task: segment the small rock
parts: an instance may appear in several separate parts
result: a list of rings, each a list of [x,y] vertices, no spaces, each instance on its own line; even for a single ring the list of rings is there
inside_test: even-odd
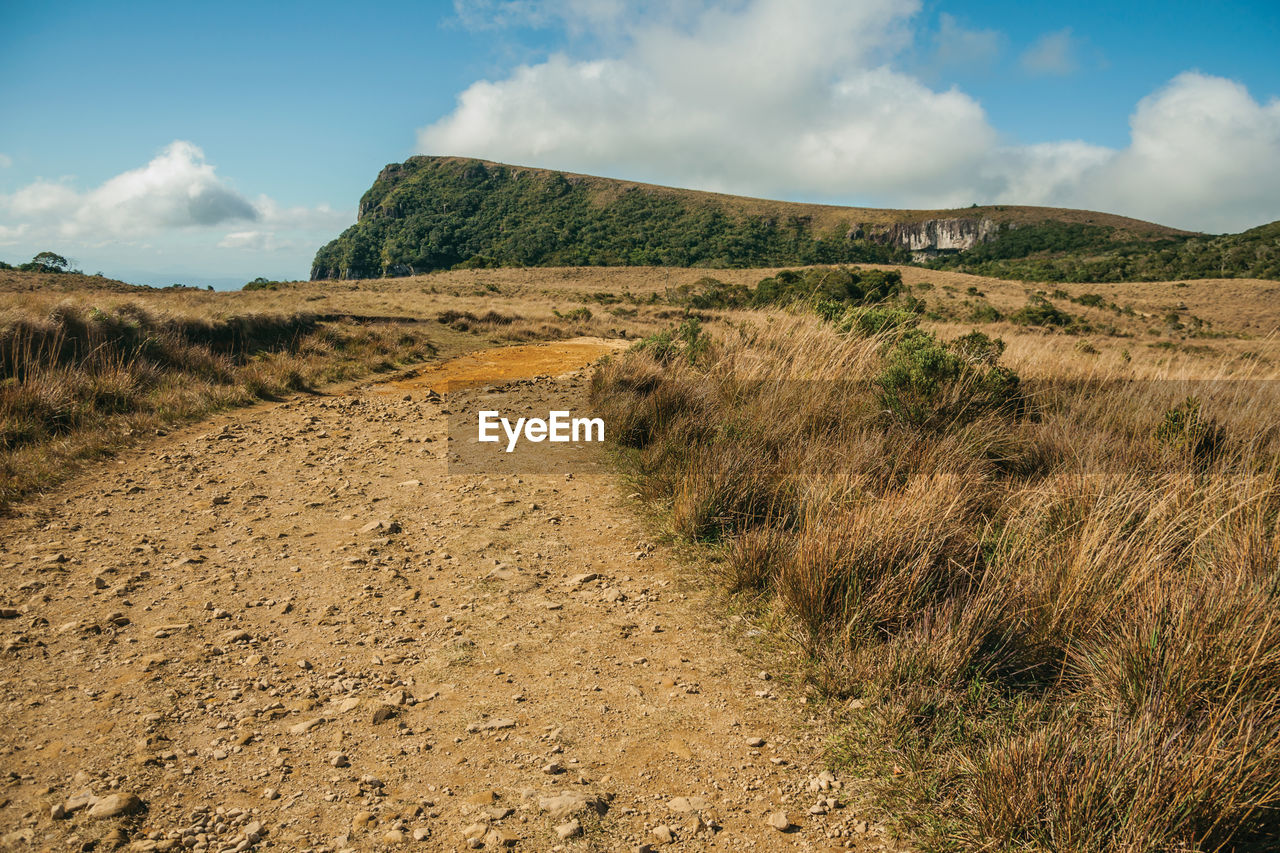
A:
[[[472,723],[467,726],[467,731],[471,733],[495,731],[508,728],[512,728],[516,726],[515,720],[507,719],[493,719],[479,723]]]
[[[566,791],[550,797],[539,798],[538,805],[540,810],[548,813],[552,820],[565,820],[575,813],[588,809],[602,811],[603,807],[600,800],[596,797],[580,791]]]
[[[749,747],[756,748],[762,747],[767,743],[762,737],[749,737],[746,742]]]
[[[65,810],[70,814],[83,809],[93,804],[97,799],[90,789],[85,788],[80,791],[67,800],[64,806]]]
[[[558,837],[563,840],[579,836],[583,833],[582,825],[579,820],[575,818],[565,823],[555,827],[555,831]]]
[[[420,827],[413,830],[412,837],[414,841],[421,842],[430,838],[431,833],[429,829],[424,827]]]
[[[352,820],[352,826],[356,829],[362,829],[371,825],[375,820],[373,813],[366,811],[360,811],[355,814]]]
[[[98,799],[89,807],[88,816],[92,818],[109,818],[136,813],[142,809],[143,803],[139,797],[130,793],[114,793]]]
[[[498,849],[506,847],[512,847],[516,845],[518,841],[518,837],[504,830],[492,829],[484,836],[483,841],[486,848]]]
[[[674,812],[686,813],[705,810],[709,808],[710,804],[705,798],[697,796],[691,796],[689,797],[676,797],[669,801],[668,808]]]
[[[785,832],[791,828],[792,824],[786,812],[781,810],[773,812],[769,815],[767,821],[769,825],[781,832]]]
[[[400,843],[405,840],[405,836],[403,832],[395,829],[391,829],[384,834],[383,841],[387,843]]]
[[[319,726],[324,722],[323,718],[318,717],[306,720],[296,724],[289,729],[291,733],[297,735],[306,734]]]
[[[652,830],[652,834],[661,844],[670,844],[674,842],[675,837],[673,832],[668,825],[663,824],[656,827]]]

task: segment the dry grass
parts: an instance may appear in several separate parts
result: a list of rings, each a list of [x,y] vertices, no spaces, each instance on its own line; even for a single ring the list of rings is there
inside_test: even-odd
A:
[[[160,314],[135,302],[120,302],[106,310],[69,298],[42,314],[12,306],[0,315],[0,508],[25,494],[61,480],[77,463],[97,458],[132,437],[220,409],[308,389],[316,385],[424,359],[434,351],[420,329],[394,324],[375,327],[344,323],[323,323],[311,314],[244,314],[215,318]]]
[[[641,495],[661,509],[675,537],[704,544],[728,586],[772,615],[811,660],[811,683],[843,721],[832,757],[861,773],[890,817],[930,848],[1094,851],[1272,849],[1280,842],[1280,432],[1275,372],[1225,356],[1178,365],[1136,339],[1097,339],[1104,353],[1124,345],[1136,351],[1129,361],[1081,351],[1074,337],[1017,330],[1003,361],[1024,371],[1019,406],[978,410],[963,418],[905,421],[884,404],[893,340],[840,334],[815,318],[771,314],[743,324],[694,356],[657,360],[652,349],[636,349],[605,367],[593,382],[594,399],[620,439]],[[928,399],[938,406],[974,387],[959,380]],[[1189,395],[1201,404],[1188,416]]]

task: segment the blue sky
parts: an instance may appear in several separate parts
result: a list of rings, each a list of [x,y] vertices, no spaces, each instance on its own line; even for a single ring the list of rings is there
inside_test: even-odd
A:
[[[866,205],[925,207],[1010,202],[1092,207],[1200,230],[1236,230],[1280,218],[1280,14],[1272,4],[924,2],[920,0],[746,0],[634,3],[615,0],[460,0],[456,3],[50,3],[5,5],[0,75],[0,259],[17,262],[47,248],[72,257],[82,268],[137,281],[237,284],[255,276],[305,278],[314,249],[352,222],[359,197],[383,165],[417,153],[457,154],[753,195]]]

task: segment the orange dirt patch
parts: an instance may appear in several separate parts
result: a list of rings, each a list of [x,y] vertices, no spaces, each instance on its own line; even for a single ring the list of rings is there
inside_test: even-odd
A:
[[[411,377],[389,383],[390,387],[397,390],[417,390],[428,389],[440,393],[499,382],[572,372],[588,365],[603,355],[625,348],[629,343],[623,340],[596,338],[579,338],[561,342],[520,345],[484,350],[449,360],[433,366]]]

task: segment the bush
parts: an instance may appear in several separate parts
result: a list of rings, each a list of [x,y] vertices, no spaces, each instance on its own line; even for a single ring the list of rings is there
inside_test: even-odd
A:
[[[918,428],[937,429],[953,427],[969,421],[981,414],[995,410],[1014,411],[1019,397],[1019,377],[1011,370],[997,365],[1005,346],[1004,342],[975,331],[946,345],[931,334],[918,329],[910,329],[887,349],[882,369],[875,380],[878,400],[888,413],[899,422]]]
[[[1195,465],[1201,468],[1210,464],[1219,456],[1225,437],[1225,429],[1203,413],[1201,402],[1196,396],[1188,396],[1178,405],[1168,410],[1154,432],[1156,443],[1188,454]]]
[[[636,343],[632,349],[649,354],[660,363],[669,364],[681,356],[691,363],[696,363],[708,350],[710,343],[709,338],[702,330],[700,321],[696,318],[690,318],[674,329],[668,329],[647,337]]]
[[[743,285],[729,284],[708,276],[705,276],[691,284],[684,284],[667,291],[667,298],[673,304],[700,310],[715,309],[733,309],[743,307],[750,303],[753,295],[751,289]]]
[[[1038,295],[1029,296],[1027,304],[1009,317],[1011,321],[1020,325],[1067,328],[1075,325],[1079,322],[1074,316],[1058,308],[1042,296]]]
[[[919,316],[912,312],[892,306],[847,309],[835,322],[838,331],[863,337],[871,337],[882,334],[901,332],[918,326]]]
[[[857,268],[820,268],[802,271],[784,270],[758,283],[752,298],[752,304],[757,307],[784,305],[806,301],[814,303],[872,304],[884,301],[901,293],[903,289],[901,273],[895,270],[865,270]]]
[[[969,316],[970,322],[983,323],[991,323],[998,322],[1003,319],[1003,314],[993,306],[983,300],[974,306]]]
[[[265,277],[258,277],[242,286],[242,291],[278,290],[281,284],[281,282],[266,279]]]

